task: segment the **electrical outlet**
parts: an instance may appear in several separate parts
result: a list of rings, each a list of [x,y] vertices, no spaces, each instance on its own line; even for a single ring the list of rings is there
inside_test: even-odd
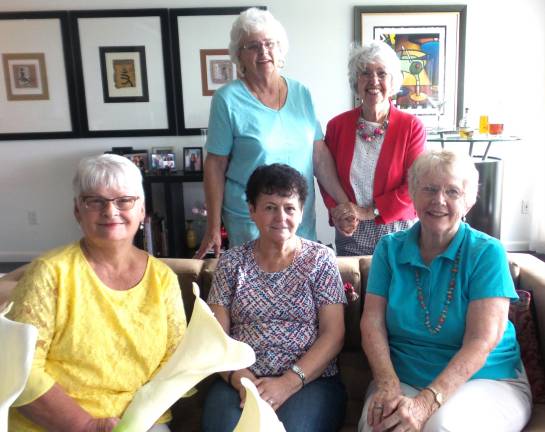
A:
[[[529,214],[529,201],[525,200],[522,200],[521,203],[521,214],[525,215],[528,214]]]
[[[38,223],[37,212],[32,210],[33,211],[27,211],[27,220],[29,225],[32,226],[38,225]]]

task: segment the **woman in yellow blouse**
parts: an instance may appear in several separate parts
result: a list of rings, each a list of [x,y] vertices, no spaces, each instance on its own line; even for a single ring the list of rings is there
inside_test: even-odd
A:
[[[9,429],[17,432],[50,430],[78,432],[111,431],[138,389],[149,380],[174,351],[185,331],[186,321],[177,277],[167,266],[133,245],[133,239],[145,215],[144,197],[140,170],[127,159],[116,155],[103,155],[81,160],[74,180],[74,213],[83,233],[82,240],[51,251],[34,261],[14,291],[10,319],[35,325],[40,331],[30,377],[25,389],[10,411]],[[156,432],[169,430],[165,424],[159,424],[150,429]],[[167,412],[158,423],[169,421]]]

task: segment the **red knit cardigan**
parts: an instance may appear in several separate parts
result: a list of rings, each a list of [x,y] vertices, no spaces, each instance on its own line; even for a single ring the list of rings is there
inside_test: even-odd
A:
[[[421,120],[415,116],[399,110],[391,103],[390,109],[389,122],[377,163],[373,188],[373,201],[380,214],[374,221],[379,224],[385,224],[395,221],[412,219],[416,217],[416,213],[408,192],[408,170],[418,155],[424,151],[426,139],[426,132]],[[350,169],[354,153],[357,122],[361,108],[354,109],[343,113],[330,120],[327,125],[325,140],[335,162],[341,185],[351,201],[356,202],[355,195],[350,182]],[[320,187],[325,204],[328,209],[334,208],[337,204],[333,198]]]

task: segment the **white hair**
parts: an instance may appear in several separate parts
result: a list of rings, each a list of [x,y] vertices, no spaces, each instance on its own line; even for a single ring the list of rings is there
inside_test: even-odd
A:
[[[143,179],[140,169],[131,161],[125,157],[114,154],[102,154],[83,159],[79,162],[77,170],[72,183],[74,195],[76,198],[83,194],[102,188],[110,188],[123,189],[127,188],[136,190],[136,195],[144,199]]]
[[[401,63],[396,53],[390,46],[383,42],[379,41],[373,41],[362,46],[357,45],[353,46],[349,55],[348,72],[350,87],[357,97],[357,87],[358,75],[365,70],[366,66],[370,63],[379,63],[384,66],[385,70],[392,76],[392,92],[391,96],[395,95],[399,90],[403,81],[403,76],[401,70]]]
[[[241,76],[245,76],[239,58],[242,46],[241,45],[243,38],[253,33],[264,32],[269,33],[278,44],[280,55],[279,59],[282,67],[289,48],[289,44],[287,34],[281,23],[268,11],[252,7],[242,12],[233,23],[230,34],[229,52],[231,61],[237,65],[237,70]]]
[[[428,150],[418,156],[409,170],[408,179],[409,192],[413,201],[420,183],[420,180],[423,175],[430,173],[447,173],[461,178],[464,186],[464,195],[466,204],[470,207],[476,202],[478,190],[479,174],[471,157],[465,154],[448,150]]]

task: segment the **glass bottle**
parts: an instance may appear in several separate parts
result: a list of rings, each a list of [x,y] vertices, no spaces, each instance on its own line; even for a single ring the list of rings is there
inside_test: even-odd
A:
[[[459,126],[458,131],[461,138],[468,139],[472,138],[473,132],[473,130],[470,125],[469,116],[469,108],[465,107],[464,114],[462,118],[459,123]]]

